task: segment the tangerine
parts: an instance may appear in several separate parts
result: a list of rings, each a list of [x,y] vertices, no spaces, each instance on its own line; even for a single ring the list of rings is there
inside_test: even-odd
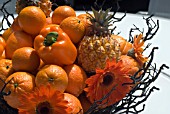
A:
[[[4,38],[0,36],[0,59],[1,57],[4,58],[2,57],[5,49],[6,43],[4,39],[2,39]]]
[[[46,25],[52,24],[52,20],[51,17],[47,17],[46,20]]]
[[[18,22],[20,27],[26,32],[30,34],[35,35],[39,34],[40,30],[43,28],[46,23],[46,16],[42,10],[38,7],[34,6],[27,6],[29,7],[24,7],[26,8],[22,9],[18,16]]]
[[[83,94],[79,94],[81,95],[77,98],[79,99],[82,106],[84,112],[87,112],[89,108],[90,108],[92,104],[89,100],[84,93]]]
[[[6,42],[5,53],[6,58],[11,59],[13,54],[16,49],[23,47],[33,47],[33,40],[32,36],[28,34],[23,31],[16,31],[11,34]]]
[[[68,105],[71,109],[72,107],[72,111],[71,114],[83,114],[83,109],[81,104],[78,98],[73,95],[68,93],[64,93],[64,98],[67,102],[68,100]]]
[[[52,15],[52,23],[55,24],[60,24],[64,19],[68,17],[73,16],[75,17],[76,16],[76,12],[75,11],[72,7],[68,6],[61,6],[57,7],[54,11]]]
[[[16,72],[17,71],[22,71],[33,72],[37,70],[40,64],[40,58],[35,50],[36,49],[34,49],[31,47],[23,47],[21,48],[20,48],[15,51],[14,52],[12,58],[12,65]]]
[[[6,80],[8,76],[12,74],[14,71],[13,67],[12,66],[12,60],[8,59],[1,59],[0,62],[0,80],[1,78],[0,85],[0,90],[3,88],[5,80]]]
[[[37,87],[41,86],[42,85],[46,85],[50,84],[51,86],[52,87],[57,90],[63,92],[64,92],[67,87],[68,83],[68,79],[67,74],[62,67],[61,67],[57,65],[45,65],[44,67],[40,69],[36,75],[35,82]]]
[[[10,26],[9,28],[4,31],[2,35],[3,38],[6,42],[8,38],[12,33],[13,32]]]
[[[69,17],[65,19],[60,23],[60,28],[68,35],[73,43],[78,43],[83,37],[85,33],[85,29],[84,24],[78,17]]]
[[[63,67],[66,72],[68,76],[68,85],[65,92],[67,92],[72,94],[76,96],[77,98],[83,91],[83,90],[85,87],[86,86],[85,81],[87,78],[87,76],[84,70],[79,66],[75,64],[71,64],[73,65],[70,65]]]
[[[85,28],[85,35],[90,35],[90,34],[92,31],[92,24],[90,20],[89,14],[81,14],[77,16],[84,24]]]
[[[6,85],[5,92],[9,92],[9,91],[11,92],[10,95],[4,96],[4,98],[10,106],[14,108],[18,108],[20,106],[19,97],[21,95],[26,92],[30,92],[34,89],[35,85],[35,79],[34,75],[31,74],[27,72],[16,72],[12,74],[6,79],[6,81],[5,82],[9,84]]]
[[[10,28],[13,30],[11,31],[17,31],[22,30],[20,26],[19,27],[18,19],[18,15],[14,20]]]

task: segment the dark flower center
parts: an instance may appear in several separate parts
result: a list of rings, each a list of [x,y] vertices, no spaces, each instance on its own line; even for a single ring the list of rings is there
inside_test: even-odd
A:
[[[104,74],[103,83],[106,87],[107,86],[113,83],[114,79],[114,74],[110,72],[107,72]]]
[[[45,101],[47,102],[43,102],[39,104],[38,105],[36,109],[37,114],[52,114],[52,110],[50,109],[52,109],[49,102]]]

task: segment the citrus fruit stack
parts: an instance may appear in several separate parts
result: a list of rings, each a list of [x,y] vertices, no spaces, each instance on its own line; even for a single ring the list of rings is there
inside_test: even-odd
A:
[[[66,113],[81,114],[86,111],[95,100],[99,100],[106,94],[116,85],[118,85],[118,90],[109,98],[113,99],[105,106],[108,106],[120,100],[131,90],[131,86],[126,86],[122,87],[123,83],[129,83],[131,82],[129,74],[133,75],[143,64],[148,59],[143,57],[142,52],[143,41],[141,43],[142,35],[136,36],[135,39],[134,44],[130,44],[126,47],[124,46],[128,42],[123,38],[121,39],[118,35],[113,35],[109,32],[110,20],[112,17],[107,13],[111,10],[103,11],[97,11],[93,9],[94,14],[85,13],[83,14],[77,15],[74,9],[69,6],[58,6],[50,16],[46,16],[42,9],[36,6],[27,6],[21,10],[13,22],[10,28],[7,29],[0,38],[0,53],[1,57],[0,64],[1,64],[0,71],[0,78],[7,84],[4,92],[11,92],[9,96],[4,96],[4,98],[10,106],[19,110],[19,113],[25,113],[29,112],[31,114],[35,113],[35,109],[40,113],[44,110],[51,113],[68,114]],[[135,59],[127,55],[129,51],[123,54],[121,50],[129,50],[133,48],[133,55],[140,59]],[[88,78],[86,73],[95,73],[97,74]],[[84,92],[86,92],[87,98],[84,93]]]
[[[8,83],[4,91],[8,93],[10,90],[11,94],[3,97],[11,107],[19,109],[19,113],[22,109],[23,104],[22,100],[25,94],[30,94],[36,91],[38,87],[40,92],[41,87],[50,85],[51,91],[54,90],[63,94],[64,96],[63,100],[69,103],[63,105],[71,108],[71,113],[83,113],[83,109],[78,97],[83,91],[85,87],[85,81],[87,78],[86,72],[75,62],[77,57],[77,49],[75,43],[79,42],[82,37],[83,37],[85,29],[84,26],[76,16],[75,11],[71,7],[67,6],[63,6],[59,7],[53,12],[51,17],[47,17],[44,13],[39,7],[33,6],[28,6],[23,8],[17,16],[10,27],[5,31],[0,39],[0,53],[1,57],[0,64],[0,78],[6,83]],[[0,84],[2,89],[4,84],[1,80]],[[67,20],[63,21],[66,17],[70,17]],[[60,23],[63,23],[61,28]],[[75,33],[78,32],[78,35]]]

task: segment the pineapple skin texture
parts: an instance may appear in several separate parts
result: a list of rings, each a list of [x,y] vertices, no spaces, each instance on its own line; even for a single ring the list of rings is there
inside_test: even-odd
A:
[[[84,37],[80,43],[79,47],[78,48],[78,64],[82,66],[82,67],[85,71],[90,73],[91,72],[95,72],[96,70],[96,68],[104,69],[105,67],[106,61],[107,59],[111,60],[114,59],[119,60],[121,54],[119,49],[120,47],[117,41],[114,39],[109,35],[103,36],[99,36],[96,35],[92,36],[84,36]]]

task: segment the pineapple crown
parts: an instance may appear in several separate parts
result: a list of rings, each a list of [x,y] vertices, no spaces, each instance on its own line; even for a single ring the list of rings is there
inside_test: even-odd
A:
[[[93,27],[92,27],[95,33],[102,34],[106,34],[110,33],[109,28],[112,24],[111,24],[113,17],[114,16],[108,13],[111,11],[111,8],[109,8],[105,11],[101,9],[99,11],[95,10],[92,6],[92,11],[94,16],[93,16],[89,13],[87,11],[87,15],[88,14]]]

